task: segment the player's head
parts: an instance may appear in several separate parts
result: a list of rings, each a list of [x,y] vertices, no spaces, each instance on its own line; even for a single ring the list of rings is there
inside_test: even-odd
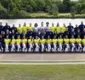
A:
[[[17,39],[20,39],[20,35],[19,36],[18,34]]]
[[[14,39],[14,36],[12,36],[12,39]]]
[[[8,26],[8,23],[6,23],[6,26]]]
[[[19,27],[21,27],[21,24],[19,24]]]
[[[41,36],[41,39],[44,39],[44,36]]]
[[[37,39],[40,37],[36,36],[36,40]]]
[[[74,35],[72,35],[71,38],[74,38]]]
[[[48,27],[49,26],[49,22],[46,22],[46,26]]]
[[[36,23],[35,22],[34,27],[38,27],[38,24]]]
[[[69,26],[71,26],[71,23],[69,23]]]
[[[50,36],[48,36],[48,39],[50,39]]]
[[[68,37],[66,34],[65,38],[67,39]]]
[[[24,23],[24,26],[26,26],[26,23]]]
[[[2,22],[0,22],[0,25],[2,25]]]
[[[31,39],[32,39],[32,36],[28,37]]]
[[[6,38],[7,39],[10,37],[7,35]]]
[[[32,26],[32,23],[28,24],[31,26]]]
[[[78,27],[77,23],[75,26],[76,27]]]
[[[57,23],[57,27],[59,27],[59,23]]]
[[[26,38],[24,34],[23,37],[24,40]]]
[[[43,22],[41,22],[41,27],[43,27]]]
[[[83,24],[83,21],[81,21],[81,24]]]
[[[56,39],[56,35],[54,35],[54,39]]]
[[[54,23],[52,23],[52,27],[54,27]]]
[[[66,27],[65,23],[64,22],[63,26]]]

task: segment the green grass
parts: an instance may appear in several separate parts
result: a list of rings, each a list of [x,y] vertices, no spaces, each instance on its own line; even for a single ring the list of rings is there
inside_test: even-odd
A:
[[[53,65],[47,66],[33,66],[29,65],[31,66],[27,65],[0,65],[0,80],[85,80],[85,65],[54,65],[52,66]]]

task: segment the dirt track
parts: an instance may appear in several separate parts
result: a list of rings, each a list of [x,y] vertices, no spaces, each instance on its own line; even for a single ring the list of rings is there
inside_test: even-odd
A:
[[[25,53],[21,54],[16,54],[18,53],[14,54],[2,54],[4,53],[0,54],[0,61],[5,60],[85,60],[85,54],[84,53],[82,54],[78,53],[80,54],[77,53],[73,54],[74,53],[70,54],[72,53],[68,54],[69,53],[65,54],[30,54],[32,53],[28,54],[23,54]]]

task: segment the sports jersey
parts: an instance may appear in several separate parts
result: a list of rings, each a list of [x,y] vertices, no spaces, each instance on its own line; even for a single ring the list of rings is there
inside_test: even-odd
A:
[[[22,29],[23,32],[27,33],[27,26],[23,26]]]
[[[52,42],[52,40],[51,39],[47,39],[46,41],[48,44]]]
[[[40,39],[40,43],[43,44],[45,44],[46,40],[47,39]]]
[[[33,27],[31,26],[27,26],[27,30],[30,30],[28,31],[33,30]]]
[[[75,43],[76,41],[76,39],[70,39],[70,43]]]
[[[85,39],[82,39],[82,42],[85,46]]]
[[[22,43],[27,43],[27,39],[22,39]]]
[[[77,44],[78,43],[81,43],[81,39],[79,38],[80,39],[76,39]]]
[[[66,27],[61,27],[62,32],[64,33],[67,29]]]
[[[63,39],[58,39],[58,43],[61,44],[63,44]]]
[[[33,43],[33,39],[28,39],[28,43],[32,44]]]
[[[9,39],[4,39],[5,44],[9,44],[11,40]]]
[[[34,39],[34,43],[39,43],[39,40],[41,39]]]
[[[53,26],[51,26],[50,29],[54,34],[55,32],[55,27]]]
[[[61,30],[61,27],[55,27],[56,33],[58,33],[59,34]]]
[[[53,44],[54,43],[57,43],[57,39],[52,39]]]
[[[12,39],[11,43],[14,44],[16,43],[16,39]]]
[[[69,39],[64,39],[65,44],[66,43],[69,43]]]
[[[22,29],[23,28],[19,27],[16,29],[20,32],[18,33],[22,33]]]
[[[19,44],[21,43],[21,39],[16,39],[16,43]]]

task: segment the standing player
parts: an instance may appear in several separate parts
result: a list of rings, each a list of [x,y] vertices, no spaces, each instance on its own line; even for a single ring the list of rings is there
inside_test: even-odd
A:
[[[76,45],[76,51],[79,52],[81,51],[82,47],[81,43],[81,39],[79,35],[77,39],[76,38],[76,43],[77,47]]]
[[[53,46],[52,51],[55,52],[57,51],[57,40],[55,35],[54,38],[52,40]]]
[[[70,48],[69,44],[69,40],[67,34],[66,37],[64,40],[65,48],[65,52],[68,52]]]
[[[52,41],[49,35],[48,38],[46,41],[47,46],[47,50],[45,51],[50,52],[51,52],[51,47]]]
[[[17,51],[19,52],[21,48],[21,41],[20,36],[19,34],[17,39],[16,39]]]
[[[83,40],[82,38],[83,48],[83,52],[85,52],[85,35]]]
[[[63,49],[63,40],[61,35],[59,39],[58,37],[58,47],[59,45],[58,50],[60,53]]]
[[[14,52],[15,50],[16,38],[15,40],[14,36],[12,36],[11,47],[11,51]]]
[[[46,51],[45,50],[45,48],[46,38],[45,40],[43,35],[41,39],[40,39],[41,51],[42,52]]]
[[[29,47],[28,51],[31,52],[33,51],[33,37],[31,35],[28,40],[28,43]]]
[[[22,47],[23,45],[22,51],[25,52],[27,51],[27,45],[26,47],[27,43],[27,40],[24,34],[22,41]]]
[[[5,46],[5,51],[8,52],[9,50],[9,45],[11,40],[10,40],[8,36],[7,35],[5,40],[4,38]]]
[[[75,45],[76,39],[75,40],[74,36],[73,34],[71,40],[70,38],[71,48],[71,52],[74,52],[76,47]]]
[[[36,38],[34,40],[35,48],[35,52],[39,52],[39,47],[40,49],[39,44],[40,40],[38,36],[36,36]]]

